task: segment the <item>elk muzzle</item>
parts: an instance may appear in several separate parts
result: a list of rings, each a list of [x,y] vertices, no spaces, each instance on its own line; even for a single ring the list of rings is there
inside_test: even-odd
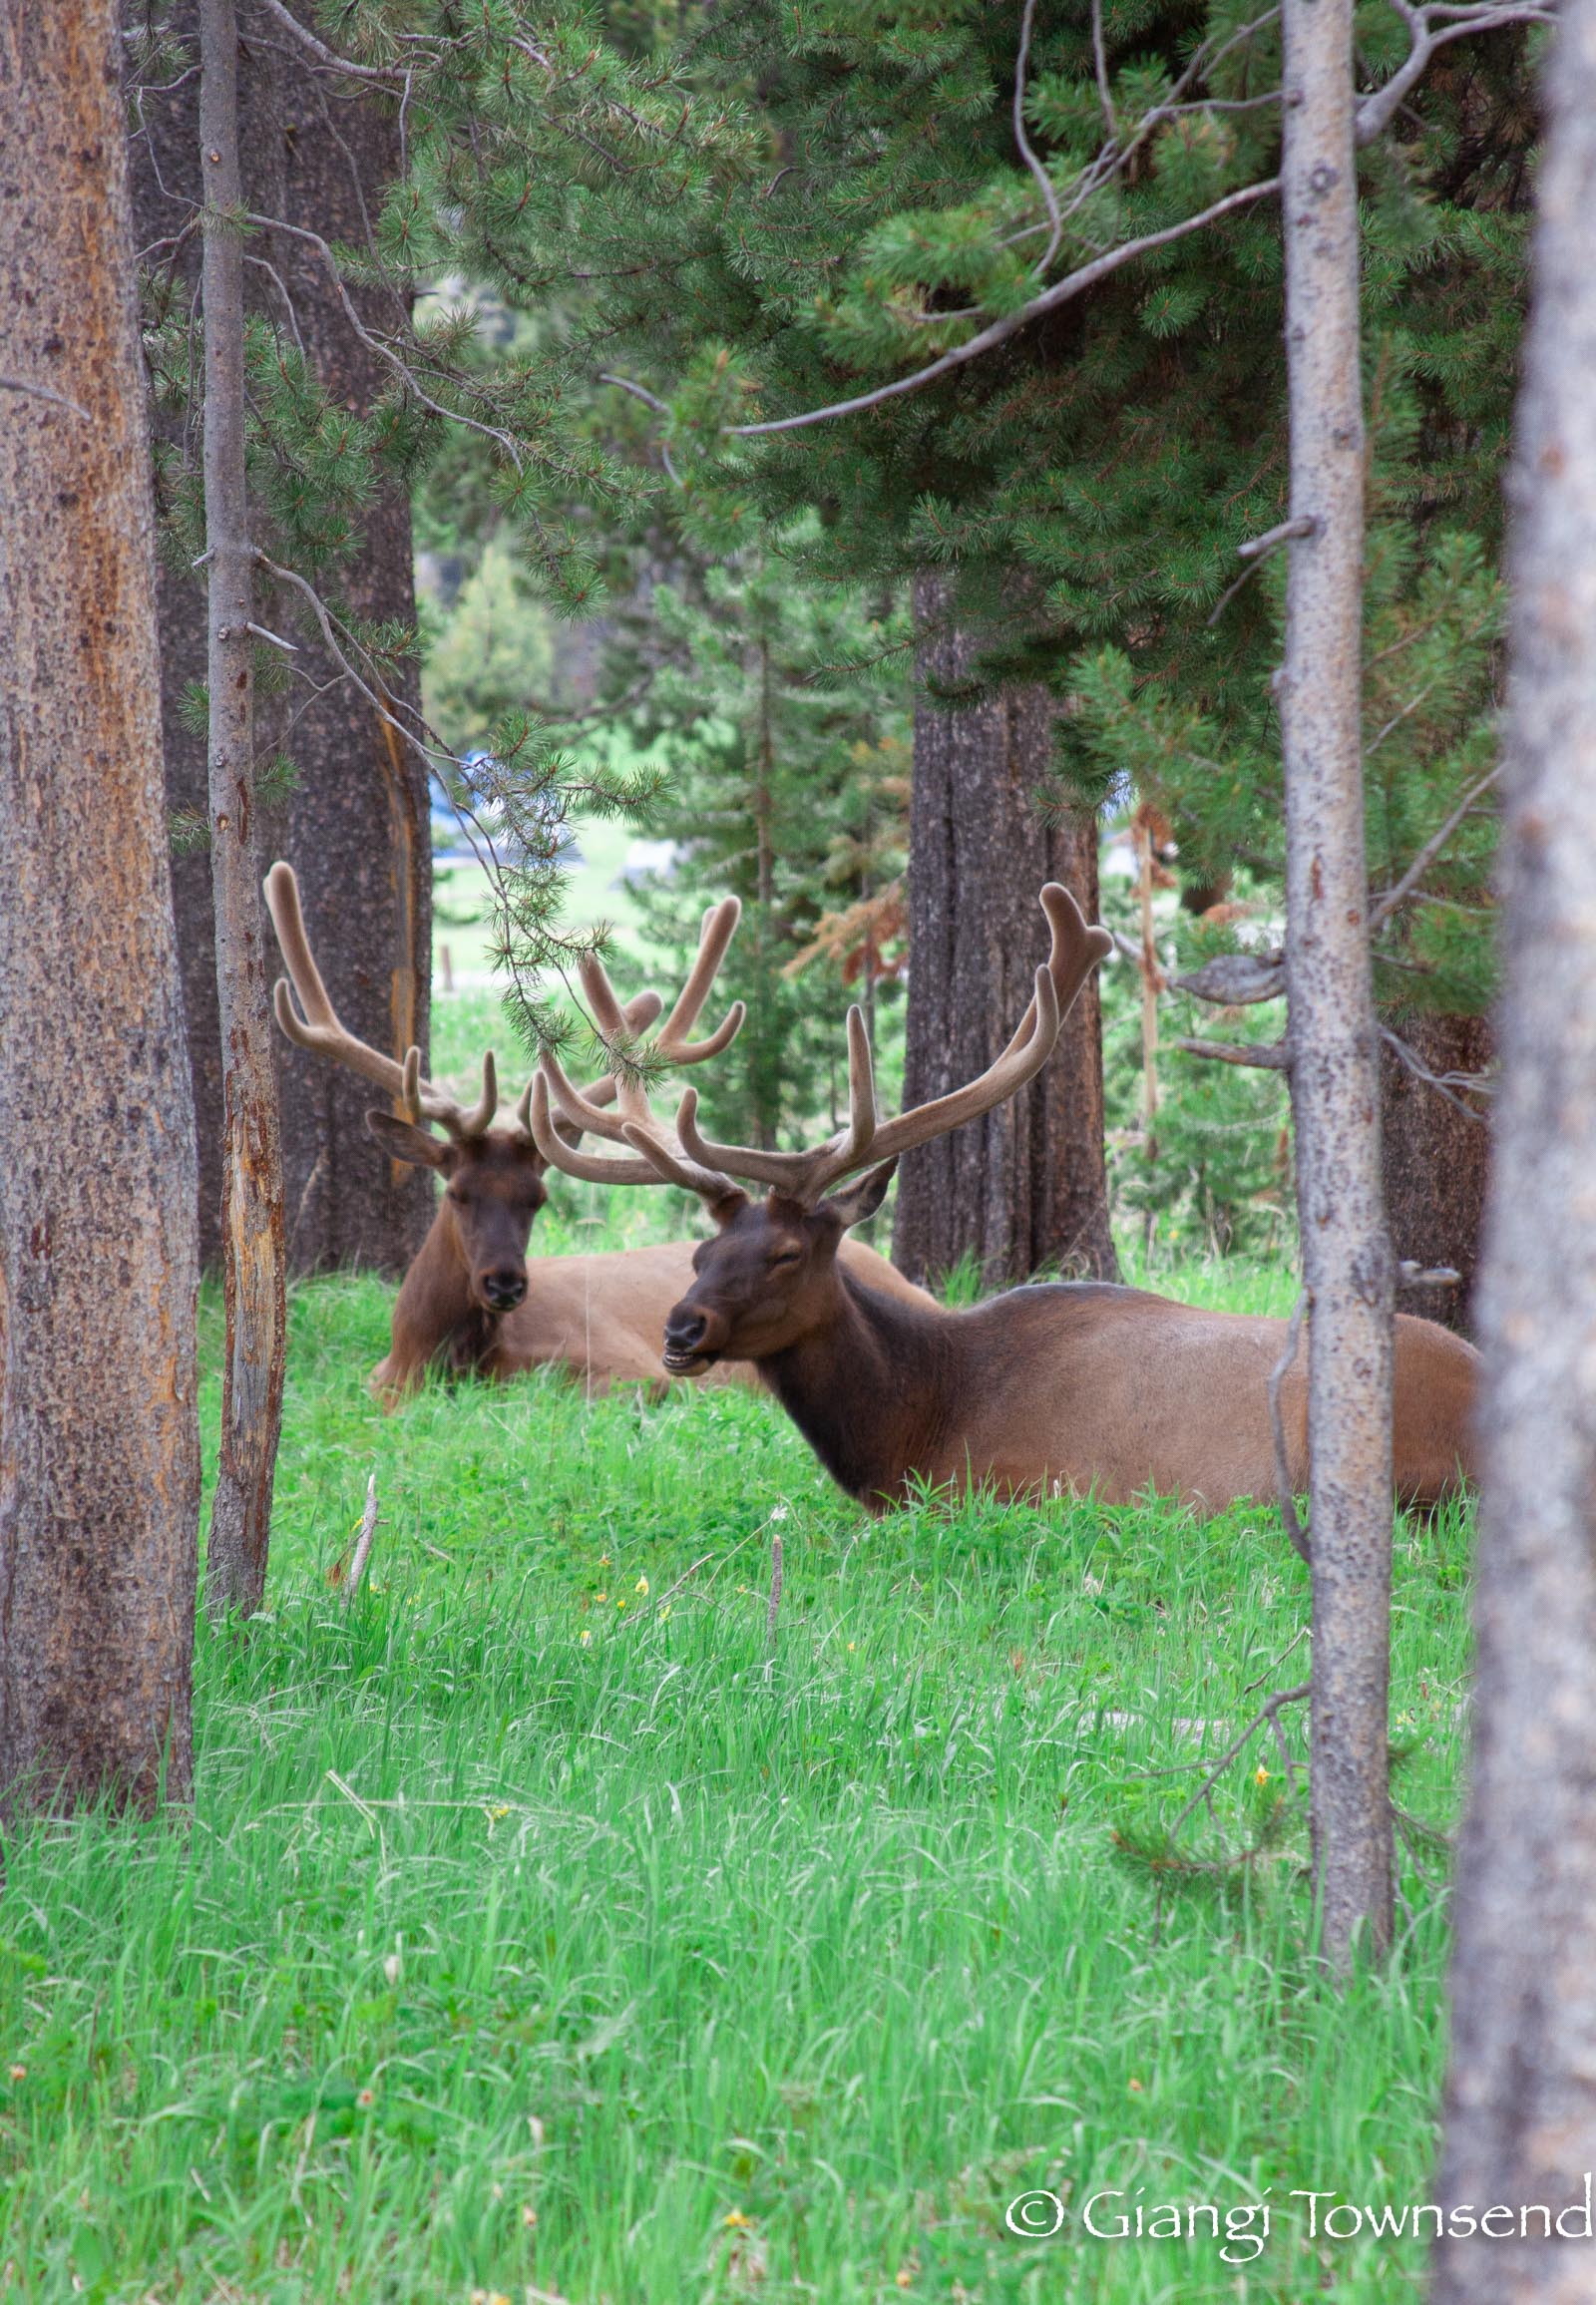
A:
[[[480,1274],[478,1284],[484,1303],[493,1312],[508,1312],[519,1306],[527,1296],[528,1280],[525,1266],[506,1265]]]
[[[681,1302],[666,1316],[662,1356],[664,1367],[672,1374],[688,1374],[710,1364],[722,1351],[730,1326],[722,1314],[694,1306],[689,1299]]]

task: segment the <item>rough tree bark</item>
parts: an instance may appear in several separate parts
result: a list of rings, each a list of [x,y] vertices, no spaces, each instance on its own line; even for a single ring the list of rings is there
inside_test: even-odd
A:
[[[204,474],[208,636],[208,792],[217,986],[223,1069],[223,1270],[226,1334],[218,1472],[206,1550],[205,1602],[212,1617],[258,1610],[264,1594],[274,1467],[281,1420],[285,1314],[283,1201],[260,855],[253,802],[253,550],[246,523],[242,238],[225,215],[242,207],[237,122],[237,41],[232,0],[200,0],[200,149],[203,193]]]
[[[1052,878],[1069,888],[1090,920],[1097,916],[1096,826],[1087,818],[1045,826],[1033,798],[1047,773],[1052,700],[1040,686],[1014,686],[977,700],[958,700],[957,690],[970,681],[981,638],[955,621],[952,583],[924,575],[915,583],[919,691],[915,717],[909,877],[910,980],[905,1096],[911,1104],[935,1097],[984,1070],[1005,1043],[1027,1002],[1040,946],[1039,887]],[[1115,1278],[1104,1165],[1100,1006],[1094,977],[1074,1006],[1054,1058],[1035,1084],[984,1119],[905,1156],[900,1175],[893,1254],[901,1269],[918,1279],[935,1278],[973,1251],[989,1284],[1019,1283],[1044,1266],[1091,1277]]]
[[[1452,1976],[1452,2044],[1440,2192],[1445,2203],[1511,2204],[1509,2233],[1497,2239],[1449,2239],[1437,2252],[1436,2305],[1580,2305],[1592,2295],[1592,2246],[1584,2206],[1596,2153],[1596,1977],[1590,1938],[1596,1899],[1596,1385],[1592,1381],[1592,1309],[1596,1304],[1596,893],[1586,827],[1596,773],[1596,286],[1589,223],[1596,206],[1596,0],[1571,0],[1547,73],[1548,118],[1517,446],[1511,483],[1513,587],[1507,787],[1501,852],[1504,940],[1495,1158],[1480,1295],[1484,1373],[1477,1576],[1473,1777],[1459,1853]],[[1535,2203],[1563,2217],[1562,2238],[1523,2233],[1519,2209]]]
[[[191,1792],[191,1674],[200,1478],[195,1356],[194,1140],[168,875],[156,658],[154,529],[113,0],[12,11],[0,50],[0,1808],[107,1797],[145,1808]]]
[[[431,978],[431,837],[426,768],[315,644],[306,642],[295,666],[321,694],[296,683],[287,749],[301,773],[288,805],[282,851],[295,865],[319,962],[340,1015],[357,1034],[401,1060],[411,1044],[428,1052]],[[297,1272],[352,1264],[402,1272],[419,1248],[435,1213],[435,1185],[429,1171],[384,1157],[364,1126],[372,1089],[346,1070],[287,1049],[279,1066],[289,1262]],[[331,240],[361,246],[399,162],[397,117],[391,106],[321,91],[313,75],[301,69],[280,76],[284,220]],[[333,400],[359,413],[369,411],[392,376],[354,334],[324,260],[305,241],[276,233],[272,258],[291,297],[311,365]],[[359,618],[415,624],[410,511],[404,490],[390,484],[363,516],[363,548],[338,582],[342,599]],[[397,317],[391,291],[363,286],[349,292],[367,324],[390,328]],[[397,685],[419,706],[419,682],[412,664]]]
[[[331,994],[355,1031],[401,1058],[413,1040],[427,1053],[430,1009],[431,864],[425,772],[350,685],[332,686],[335,668],[317,644],[302,638],[285,742],[301,776],[288,806],[263,818],[262,846],[294,859]],[[357,246],[397,164],[397,121],[370,100],[320,94],[302,63],[283,56],[278,29],[247,6],[241,17],[239,104],[243,183],[251,209]],[[275,1045],[290,1270],[357,1264],[401,1271],[423,1239],[434,1205],[427,1173],[387,1161],[363,1128],[369,1085]],[[222,1098],[210,862],[202,853],[175,859],[174,875],[200,1144],[201,1257],[207,1268],[221,1264]],[[363,414],[387,379],[353,332],[320,255],[289,233],[259,234],[250,247],[271,265],[246,264],[245,301],[283,327],[285,289],[312,369],[337,400]],[[199,200],[198,88],[192,81],[143,100],[133,156],[140,244],[150,245],[183,229]],[[205,741],[185,728],[176,709],[187,685],[205,676],[205,598],[200,581],[164,569],[161,581],[162,667],[170,806],[206,813]],[[362,546],[339,588],[358,617],[415,621],[409,506],[401,490],[387,489],[365,518]],[[366,319],[383,319],[381,291],[355,286],[349,292]],[[178,32],[196,35],[196,0],[168,11]]]
[[[1364,451],[1360,372],[1359,239],[1354,134],[1353,0],[1284,0],[1284,217],[1292,521],[1312,526],[1290,544],[1284,663],[1276,679],[1283,726],[1287,868],[1286,959],[1300,1226],[1308,1307],[1314,1652],[1311,1779],[1316,1879],[1323,1954],[1337,1972],[1348,1968],[1360,1929],[1374,1954],[1388,1946],[1393,1915],[1388,1727],[1392,1480],[1392,1272],[1381,1194],[1378,1050],[1369,947],[1360,720]]]
[[[1481,1116],[1472,1120],[1404,1065],[1388,1045],[1381,1055],[1383,1187],[1394,1260],[1456,1269],[1460,1282],[1443,1287],[1396,1288],[1396,1310],[1435,1320],[1467,1334],[1472,1332],[1474,1282],[1479,1259],[1490,1150],[1485,1102],[1458,1092]],[[1484,1072],[1491,1062],[1492,1040],[1488,1018],[1458,1014],[1416,1012],[1393,1017],[1393,1025],[1426,1069],[1435,1074]]]
[[[171,869],[196,1120],[199,1166],[198,1217],[201,1267],[218,1272],[222,1263],[223,1137],[222,1053],[217,994],[211,859],[205,847],[173,856]],[[163,556],[158,578],[162,704],[168,808],[190,817],[209,818],[206,736],[189,727],[180,711],[186,691],[207,679],[207,622],[204,573],[172,566]],[[180,76],[178,86],[139,96],[130,154],[135,229],[140,249],[152,249],[184,232],[200,212],[200,183],[198,80]],[[280,134],[276,93],[277,59],[258,47],[241,56],[239,83],[240,148],[248,160],[247,191],[251,206],[275,213],[281,205]],[[202,252],[196,234],[175,255],[185,295],[198,298]],[[179,0],[164,12],[175,35],[194,47],[198,42],[198,0]],[[272,292],[263,271],[247,267],[244,292],[250,308],[269,309]],[[180,449],[189,427],[184,417],[157,413],[151,418],[158,434]],[[146,0],[122,0],[125,30],[145,22]]]

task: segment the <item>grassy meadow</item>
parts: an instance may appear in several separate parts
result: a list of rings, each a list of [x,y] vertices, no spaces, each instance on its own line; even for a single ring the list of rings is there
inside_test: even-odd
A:
[[[1274,1745],[1261,1741],[1179,1838],[1203,1870],[1149,1866],[1195,1776],[1271,1687],[1303,1676],[1307,1579],[1267,1511],[1200,1525],[1167,1505],[918,1508],[872,1524],[831,1487],[771,1402],[734,1390],[585,1401],[566,1380],[435,1390],[385,1419],[361,1385],[386,1341],[387,1290],[340,1278],[296,1290],[269,1610],[239,1638],[200,1637],[197,1805],[190,1830],[78,1817],[12,1839],[0,1916],[0,2297],[200,2305],[360,2300],[659,2305],[727,2300],[1371,2300],[1416,2295],[1420,2256],[1409,2241],[1307,2238],[1302,2187],[1378,2207],[1423,2200],[1434,2133],[1444,1936],[1437,1864],[1404,1867],[1401,1939],[1390,1969],[1337,1998],[1315,1981],[1302,1814]],[[1405,1807],[1444,1826],[1456,1800],[1466,1526],[1399,1529],[1394,1706]],[[1105,2187],[1138,2204],[1270,2205],[1268,2242],[1081,2237],[1075,2212]],[[334,1582],[374,1469],[383,1510],[370,1577],[347,1614]],[[1227,1267],[1162,1276],[1186,1294],[1278,1307],[1290,1281]],[[1070,2213],[1056,2238],[1017,2236],[1004,2209],[1031,2188],[1056,2194]],[[215,1421],[219,1315],[206,1307],[207,1426]],[[597,1236],[580,1213],[544,1228],[545,1248]],[[781,1534],[785,1582],[769,1636],[772,1535]],[[674,1196],[631,1195],[643,1223]]]

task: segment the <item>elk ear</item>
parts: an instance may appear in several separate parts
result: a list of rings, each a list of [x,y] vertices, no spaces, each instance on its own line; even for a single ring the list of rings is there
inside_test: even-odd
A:
[[[899,1164],[895,1156],[867,1172],[844,1191],[828,1197],[822,1206],[847,1230],[872,1217],[879,1211]]]
[[[704,1206],[719,1230],[724,1231],[749,1204],[749,1195],[740,1188],[733,1185],[711,1197],[706,1193],[701,1196]]]
[[[434,1136],[429,1130],[415,1126],[382,1109],[370,1109],[364,1114],[368,1133],[394,1158],[416,1165],[422,1165],[445,1171],[452,1165],[454,1148],[450,1143]]]

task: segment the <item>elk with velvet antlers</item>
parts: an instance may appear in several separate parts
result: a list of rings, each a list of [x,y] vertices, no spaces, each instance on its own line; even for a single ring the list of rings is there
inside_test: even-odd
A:
[[[597,1391],[618,1381],[664,1382],[668,1373],[658,1345],[666,1314],[692,1277],[690,1242],[538,1260],[531,1280],[526,1254],[533,1220],[547,1199],[546,1160],[528,1129],[530,1082],[509,1127],[495,1127],[499,1098],[494,1052],[484,1055],[480,1100],[469,1111],[422,1076],[417,1048],[402,1063],[354,1037],[337,1017],[310,950],[293,869],[279,861],[265,877],[266,900],[299,1008],[280,978],[273,995],[280,1028],[294,1044],[353,1069],[395,1100],[400,1111],[371,1110],[366,1126],[393,1158],[433,1168],[445,1183],[436,1218],[401,1287],[394,1309],[390,1350],[371,1375],[372,1388],[389,1407],[421,1385],[429,1366],[505,1379],[551,1363],[567,1366]],[[714,1032],[696,1043],[689,1038],[739,921],[739,902],[730,897],[706,913],[692,969],[651,1050],[656,1060],[685,1067],[714,1056],[730,1043],[742,1023],[744,1007],[736,1002]],[[609,1047],[629,1050],[658,1016],[663,1002],[651,991],[619,1004],[598,960],[588,960],[582,971],[600,1031]],[[873,1250],[851,1243],[850,1265],[879,1291],[931,1303]],[[607,1075],[580,1093],[587,1109],[600,1109],[616,1095],[616,1080]],[[733,1356],[723,1356],[714,1373],[746,1380],[749,1371]]]
[[[1090,1491],[1118,1503],[1150,1487],[1214,1511],[1239,1498],[1272,1496],[1277,1485],[1268,1382],[1286,1344],[1286,1322],[1198,1310],[1140,1290],[1099,1284],[1029,1285],[963,1312],[891,1301],[838,1261],[848,1230],[878,1210],[902,1152],[988,1112],[1027,1083],[1049,1058],[1068,1007],[1111,944],[1058,885],[1041,890],[1052,947],[1019,1029],[980,1079],[885,1123],[878,1115],[868,1042],[858,1009],[849,1014],[850,1120],[825,1146],[798,1154],[713,1143],[698,1129],[696,1091],[684,1092],[673,1130],[653,1114],[640,1087],[622,1086],[612,1114],[576,1089],[555,1059],[545,1058],[530,1106],[531,1129],[549,1162],[583,1176],[675,1183],[701,1197],[718,1229],[694,1254],[694,1281],[665,1321],[664,1365],[677,1374],[697,1373],[729,1356],[752,1361],[839,1483],[877,1511],[903,1499],[920,1483],[1017,1496]],[[1396,1319],[1394,1476],[1403,1501],[1428,1507],[1454,1488],[1473,1463],[1469,1422],[1479,1356],[1453,1334],[1417,1318]],[[1280,1390],[1291,1481],[1307,1487],[1306,1356],[1299,1353]],[[574,1155],[554,1124],[557,1111],[565,1125],[627,1144],[621,1157]],[[739,1179],[766,1188],[755,1200]]]

